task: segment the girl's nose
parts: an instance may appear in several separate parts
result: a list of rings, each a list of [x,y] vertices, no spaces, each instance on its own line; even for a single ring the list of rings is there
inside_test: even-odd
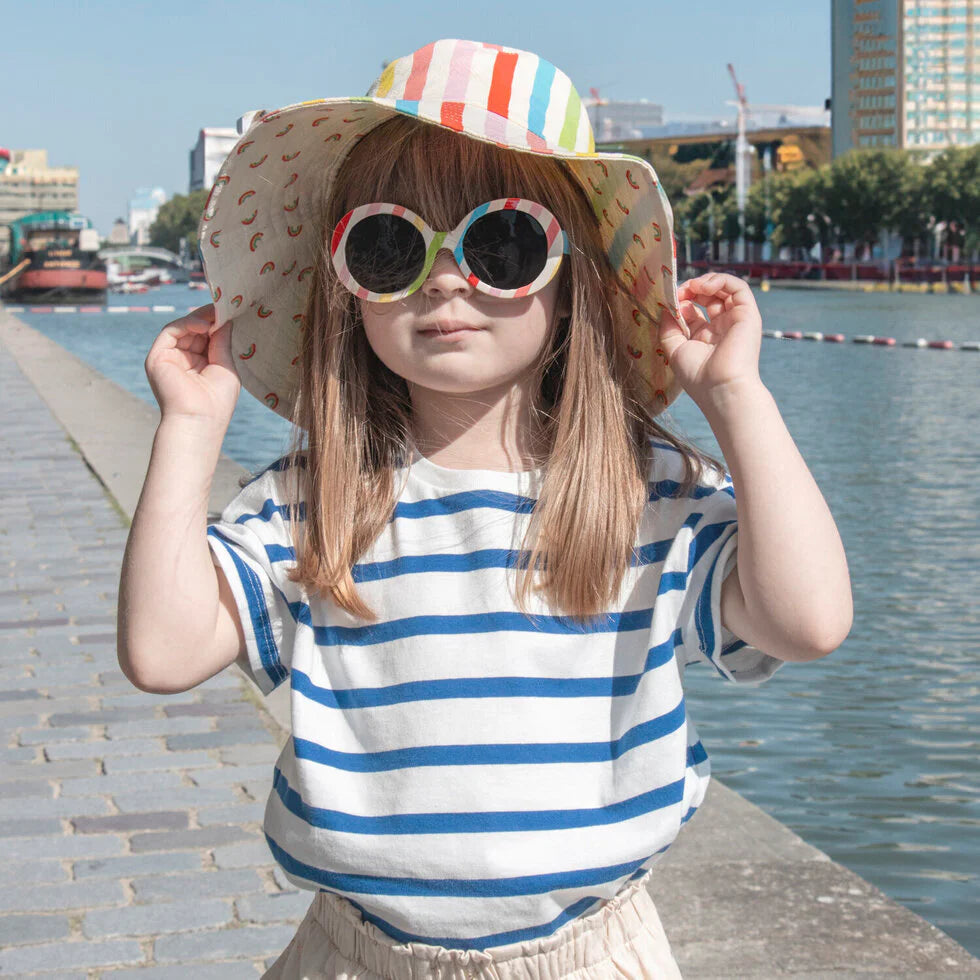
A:
[[[448,249],[441,249],[437,255],[427,278],[421,288],[426,295],[435,296],[441,294],[449,296],[454,295],[468,295],[473,288],[459,267],[452,254]]]

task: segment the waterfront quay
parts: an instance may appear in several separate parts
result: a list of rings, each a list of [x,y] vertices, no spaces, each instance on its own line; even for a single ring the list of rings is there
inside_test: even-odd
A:
[[[118,670],[115,653],[116,589],[128,518],[135,507],[156,422],[154,410],[0,308],[0,385],[6,394],[0,416],[1,485],[5,504],[0,521],[0,705],[6,739],[0,759],[0,875],[6,885],[0,917],[0,975],[95,980],[256,977],[289,941],[310,900],[276,870],[261,833],[261,816],[278,747],[288,735],[288,706],[282,691],[265,700],[233,669],[186,693],[162,697],[135,691]],[[723,786],[715,783],[704,805],[655,872],[652,890],[685,978],[980,977],[980,963],[958,944]],[[210,509],[217,511],[234,494],[242,469],[224,457],[216,477]]]

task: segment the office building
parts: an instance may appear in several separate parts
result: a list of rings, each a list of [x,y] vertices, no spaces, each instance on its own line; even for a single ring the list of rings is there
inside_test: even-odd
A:
[[[155,221],[161,205],[168,199],[163,188],[158,187],[151,189],[139,188],[128,204],[128,228],[130,244],[139,246],[150,244],[150,228]]]
[[[197,143],[190,152],[190,169],[189,190],[192,191],[211,188],[221,166],[239,138],[239,132],[234,128],[211,128],[200,129]]]
[[[832,57],[833,153],[835,157],[854,148],[896,147],[917,151],[926,159],[947,148],[980,142],[980,0],[832,0]]]

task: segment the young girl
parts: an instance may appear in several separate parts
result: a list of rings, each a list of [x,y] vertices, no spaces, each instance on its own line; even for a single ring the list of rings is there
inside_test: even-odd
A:
[[[714,273],[675,287],[669,208],[649,165],[635,158],[594,152],[587,116],[566,76],[533,54],[469,42],[441,40],[389,65],[366,99],[321,100],[255,116],[219,176],[203,218],[200,241],[216,303],[167,326],[150,350],[146,369],[163,414],[126,554],[120,596],[119,663],[142,690],[185,691],[237,660],[265,692],[289,680],[293,731],[276,767],[264,825],[272,853],[294,884],[317,892],[308,915],[268,977],[678,977],[653,901],[650,869],[705,796],[708,758],[686,713],[681,684],[684,666],[704,660],[730,681],[763,681],[785,660],[814,660],[839,646],[851,625],[851,597],[844,553],[831,515],[758,375],[761,317],[745,283]],[[297,448],[249,483],[216,525],[205,528],[209,483],[242,378],[245,388],[297,423]],[[731,478],[653,419],[683,386],[717,434]]]

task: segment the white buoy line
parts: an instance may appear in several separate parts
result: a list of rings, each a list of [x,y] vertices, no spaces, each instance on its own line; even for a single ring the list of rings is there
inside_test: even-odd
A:
[[[819,341],[835,343],[845,343],[850,339],[851,343],[883,347],[894,347],[899,345],[896,339],[888,336],[858,335],[848,338],[842,334],[827,334],[819,332],[764,330],[763,336],[770,339]],[[943,340],[919,338],[902,342],[900,346],[907,348],[980,351],[980,341],[963,341],[958,344],[952,340]]]

